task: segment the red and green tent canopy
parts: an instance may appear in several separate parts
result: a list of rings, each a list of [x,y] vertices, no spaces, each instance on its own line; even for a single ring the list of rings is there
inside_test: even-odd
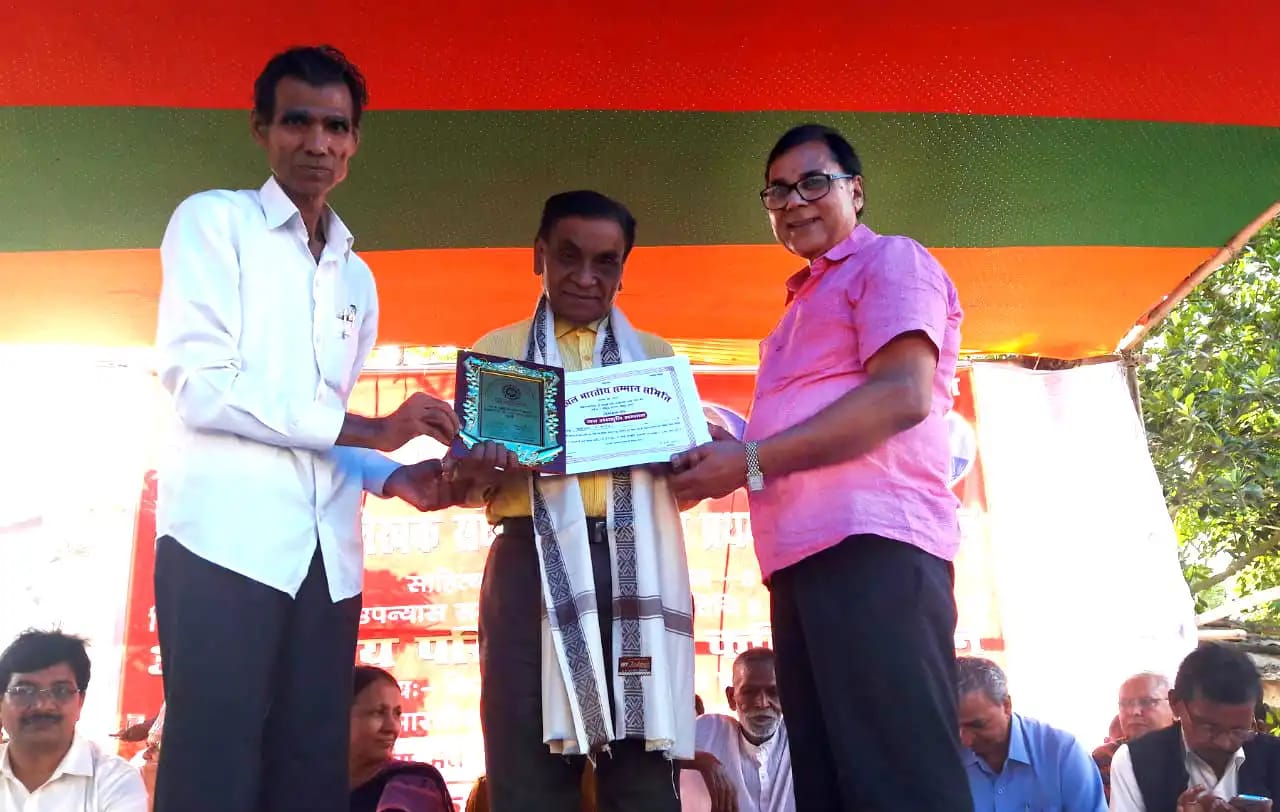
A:
[[[401,344],[466,344],[491,327],[527,315],[536,292],[528,251],[543,198],[566,188],[593,187],[627,201],[640,219],[640,246],[630,263],[622,303],[635,323],[678,340],[744,347],[770,330],[782,305],[782,282],[797,262],[774,244],[758,199],[764,154],[787,126],[814,119],[842,128],[863,154],[872,228],[911,235],[932,248],[954,276],[966,307],[965,350],[1079,357],[1107,353],[1153,305],[1263,210],[1280,200],[1280,84],[1271,41],[1280,29],[1280,2],[974,3],[585,2],[357,3],[350,2],[177,4],[163,0],[13,0],[0,9],[0,174],[0,342],[129,345],[151,341],[159,282],[158,247],[169,213],[184,196],[209,187],[257,188],[267,172],[246,127],[252,80],[273,51],[298,43],[333,42],[364,68],[373,96],[355,169],[334,200],[378,279],[383,306],[382,341]]]

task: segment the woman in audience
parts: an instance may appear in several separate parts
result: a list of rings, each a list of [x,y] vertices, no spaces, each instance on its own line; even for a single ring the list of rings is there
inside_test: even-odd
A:
[[[454,809],[447,785],[438,770],[427,764],[394,760],[391,754],[401,729],[402,697],[400,685],[390,673],[375,667],[357,666],[354,676],[354,694],[350,717],[351,721],[349,765],[351,812],[450,812]]]

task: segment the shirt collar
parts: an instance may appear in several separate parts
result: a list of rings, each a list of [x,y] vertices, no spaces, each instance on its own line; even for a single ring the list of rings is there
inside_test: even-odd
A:
[[[1021,718],[1017,713],[1011,713],[1009,750],[1006,759],[1006,766],[1009,761],[1014,761],[1025,764],[1031,764],[1026,741],[1026,737]],[[970,748],[965,748],[964,757],[966,766],[975,765],[986,772],[991,773],[991,769],[985,760]]]
[[[1016,712],[1011,714],[1010,742],[1009,747],[1008,760],[1030,765],[1031,761],[1027,745],[1026,736],[1021,717]]]
[[[259,190],[259,199],[269,228],[274,229],[286,224],[294,217],[301,217],[297,207],[280,186],[273,174]],[[354,236],[345,224],[332,208],[326,205],[326,251],[331,246],[342,249],[344,254],[349,253],[354,243]]]
[[[570,333],[580,329],[585,330],[593,334],[597,333],[600,325],[603,319],[596,320],[587,325],[575,325],[556,316],[554,323],[555,335],[557,339],[562,338]]]
[[[746,736],[740,724],[738,724],[738,737],[740,750],[744,756],[756,763],[762,763],[767,760],[780,737],[778,730],[768,739],[758,745],[750,741]]]
[[[1185,733],[1179,725],[1180,738],[1184,754],[1184,763],[1190,773],[1191,766],[1195,763],[1202,765],[1207,770],[1212,771],[1212,768],[1197,754],[1188,746],[1185,737]],[[1232,757],[1232,765],[1238,769],[1240,765],[1244,762],[1246,757],[1242,746],[1235,751]]]
[[[76,735],[68,752],[54,775],[65,774],[92,777],[94,772],[94,761],[93,754],[87,741]]]
[[[790,296],[794,296],[803,284],[811,278],[819,277],[829,269],[852,256],[877,234],[860,222],[850,235],[805,267],[788,278],[786,285]]]
[[[75,735],[68,751],[50,777],[49,783],[64,775],[70,775],[92,777],[94,772],[94,765],[93,754],[87,742],[78,735]],[[13,771],[8,752],[10,743],[0,746],[0,775],[17,780],[16,776]]]

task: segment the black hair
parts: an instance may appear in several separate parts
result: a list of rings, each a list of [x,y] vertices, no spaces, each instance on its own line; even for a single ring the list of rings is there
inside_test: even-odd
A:
[[[0,655],[0,692],[7,688],[14,674],[40,671],[62,663],[67,664],[74,673],[77,687],[82,694],[86,691],[90,680],[91,664],[86,648],[86,638],[66,634],[59,630],[45,631],[30,629],[19,635]]]
[[[1215,643],[1204,643],[1186,657],[1179,667],[1175,680],[1173,692],[1175,698],[1185,703],[1200,698],[1216,703],[1237,705],[1242,704],[1255,705],[1263,694],[1259,672],[1246,653]]]
[[[570,217],[613,220],[622,228],[625,244],[623,260],[628,256],[635,243],[637,222],[635,218],[625,205],[601,193],[589,190],[576,190],[553,195],[545,201],[537,236],[546,241],[554,227],[560,220]]]
[[[353,678],[353,702],[365,688],[378,681],[384,681],[400,689],[399,681],[390,673],[383,669],[373,666],[361,665],[355,667]]]
[[[839,131],[825,125],[811,123],[794,127],[782,135],[769,154],[765,164],[765,179],[767,184],[769,169],[775,160],[785,153],[804,144],[817,142],[825,143],[843,172],[856,176],[863,175],[861,162],[853,146]]]
[[[363,74],[341,51],[329,45],[295,47],[275,55],[269,60],[254,84],[254,111],[261,120],[268,122],[273,120],[275,113],[276,88],[282,78],[296,78],[315,88],[344,82],[349,89],[352,101],[352,126],[359,127],[363,110],[368,102],[368,92]]]

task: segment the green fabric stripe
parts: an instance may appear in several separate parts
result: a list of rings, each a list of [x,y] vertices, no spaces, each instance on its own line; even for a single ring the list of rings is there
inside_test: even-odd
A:
[[[387,111],[369,113],[353,174],[334,199],[364,249],[520,246],[530,243],[542,202],[550,192],[589,186],[622,198],[638,215],[642,244],[759,244],[773,241],[758,200],[763,158],[775,138],[791,124],[816,119],[838,126],[855,140],[867,171],[869,224],[884,232],[907,233],[933,246],[1081,245],[1217,246],[1277,197],[1280,186],[1280,128],[1034,118],[904,114]],[[142,248],[158,246],[169,213],[184,196],[208,187],[256,188],[266,176],[265,160],[250,139],[246,112],[142,108],[2,108],[0,117],[0,250]]]

